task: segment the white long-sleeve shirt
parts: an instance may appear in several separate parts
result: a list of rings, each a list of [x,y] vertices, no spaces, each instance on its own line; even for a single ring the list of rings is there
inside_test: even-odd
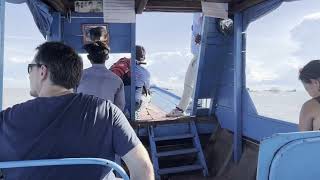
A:
[[[191,53],[196,56],[198,56],[200,47],[200,44],[196,44],[195,39],[198,34],[201,35],[202,31],[203,18],[203,14],[201,13],[194,13],[193,16],[192,32],[191,45]]]

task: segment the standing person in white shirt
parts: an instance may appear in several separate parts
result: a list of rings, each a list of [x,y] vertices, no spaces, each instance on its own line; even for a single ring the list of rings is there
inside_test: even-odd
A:
[[[197,70],[197,66],[201,39],[202,26],[203,22],[203,17],[202,13],[194,13],[193,18],[192,32],[191,47],[191,53],[193,54],[193,58],[192,58],[187,70],[184,83],[184,88],[182,96],[180,101],[176,108],[166,115],[168,117],[175,117],[184,116],[187,108],[191,100],[194,88]]]

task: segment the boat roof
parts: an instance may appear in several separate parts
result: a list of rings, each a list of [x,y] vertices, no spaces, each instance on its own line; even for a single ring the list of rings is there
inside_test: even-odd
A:
[[[135,0],[136,14],[140,14],[144,12],[201,12],[201,0]],[[203,0],[207,2],[225,3],[229,3],[229,13],[233,13],[235,12],[242,11],[250,7],[263,2],[267,0]],[[69,11],[74,11],[74,2],[80,0],[41,0],[45,3],[51,7],[55,10],[63,13],[67,13]]]

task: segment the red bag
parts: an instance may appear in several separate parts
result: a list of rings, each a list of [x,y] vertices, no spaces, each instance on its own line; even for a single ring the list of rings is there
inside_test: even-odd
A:
[[[110,70],[117,75],[123,80],[126,78],[130,78],[130,60],[131,59],[124,57],[120,59],[115,63],[111,66]]]

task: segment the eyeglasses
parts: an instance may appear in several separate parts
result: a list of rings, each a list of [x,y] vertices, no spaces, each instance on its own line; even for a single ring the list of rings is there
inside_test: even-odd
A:
[[[27,69],[29,75],[31,71],[34,66],[40,67],[44,64],[28,64],[28,68]]]

